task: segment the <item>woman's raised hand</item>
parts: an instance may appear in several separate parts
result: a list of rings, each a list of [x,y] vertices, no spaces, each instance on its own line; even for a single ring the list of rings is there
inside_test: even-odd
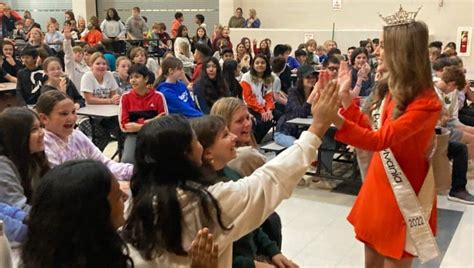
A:
[[[347,62],[343,61],[340,64],[340,66],[338,74],[338,78],[337,78],[339,86],[339,96],[341,103],[344,108],[348,108],[351,104],[353,98],[359,95],[360,87],[354,87],[358,89],[353,90],[351,89],[351,85],[352,81],[350,69],[349,68]]]
[[[313,133],[322,138],[324,134],[331,124],[338,119],[338,110],[340,106],[338,95],[338,87],[337,81],[333,81],[328,82],[325,88],[321,90],[319,94],[315,94],[312,103],[311,111],[313,116],[313,122],[308,130]]]

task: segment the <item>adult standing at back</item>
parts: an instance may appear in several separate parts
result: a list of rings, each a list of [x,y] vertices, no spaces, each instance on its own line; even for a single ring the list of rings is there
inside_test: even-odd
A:
[[[254,9],[250,9],[249,12],[249,17],[250,18],[246,19],[244,27],[247,28],[260,28],[261,24],[261,22],[259,18],[257,18],[256,10]]]
[[[107,11],[106,17],[103,21],[100,26],[100,28],[103,34],[106,38],[115,40],[116,39],[122,38],[125,36],[126,30],[125,26],[123,24],[120,20],[120,18],[115,8],[109,8]]]
[[[236,10],[235,15],[230,18],[228,25],[231,28],[244,28],[245,20],[242,16],[243,13],[242,8],[238,7]]]
[[[176,12],[174,16],[175,18],[172,23],[171,32],[171,36],[173,39],[177,37],[178,28],[181,26],[184,20],[184,18],[183,13],[179,12]]]
[[[144,38],[144,33],[148,31],[148,27],[146,22],[140,14],[140,8],[135,6],[132,10],[132,16],[127,19],[126,24],[126,29],[128,37],[128,39],[135,40],[143,40]]]

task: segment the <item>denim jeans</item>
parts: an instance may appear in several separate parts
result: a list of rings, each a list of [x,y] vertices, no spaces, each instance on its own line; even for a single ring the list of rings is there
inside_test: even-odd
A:
[[[462,143],[450,141],[448,145],[448,158],[453,161],[452,170],[452,184],[450,194],[461,191],[466,190],[467,181],[466,177],[468,165],[468,153],[467,146]]]

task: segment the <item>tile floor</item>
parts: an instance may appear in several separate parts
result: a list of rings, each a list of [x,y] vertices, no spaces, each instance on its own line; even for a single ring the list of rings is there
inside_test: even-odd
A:
[[[354,238],[354,233],[351,225],[347,222],[346,217],[356,196],[330,192],[326,190],[312,189],[308,187],[298,187],[292,197],[281,204],[276,210],[282,218],[283,230],[283,253],[302,267],[308,268],[315,267],[364,267],[363,245]],[[441,262],[441,267],[474,267],[474,207],[448,201],[445,196],[438,196],[438,208],[453,210],[463,212],[461,219],[447,250]],[[474,193],[474,180],[469,180],[469,190]],[[419,267],[438,267],[428,263]]]

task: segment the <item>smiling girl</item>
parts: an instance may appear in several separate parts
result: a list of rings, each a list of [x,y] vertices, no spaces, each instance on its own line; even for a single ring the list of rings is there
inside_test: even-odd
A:
[[[129,164],[118,163],[105,157],[102,153],[91,141],[91,140],[80,131],[74,128],[77,118],[76,109],[72,100],[64,93],[56,90],[46,92],[40,96],[36,105],[36,109],[38,110],[42,123],[45,127],[45,151],[51,166],[56,166],[69,160],[90,159],[96,160],[102,162],[107,166],[117,179],[122,180],[126,180],[130,179],[133,170],[133,166]]]
[[[218,60],[213,57],[209,57],[204,60],[203,64],[205,71],[201,73],[200,79],[193,84],[193,91],[197,97],[197,101],[201,110],[205,114],[209,114],[210,110],[215,102],[220,98],[230,96],[230,93],[224,79]]]
[[[357,48],[352,52],[351,57],[351,63],[352,67],[351,71],[352,83],[351,88],[360,91],[358,96],[368,96],[373,85],[373,79],[370,73],[370,67],[368,63],[369,56],[368,51],[364,48]]]
[[[65,93],[72,98],[75,104],[76,109],[78,109],[85,106],[85,102],[84,98],[80,95],[75,86],[69,78],[63,73],[61,64],[59,59],[55,57],[48,57],[43,64],[43,68],[44,72],[47,76],[47,79],[42,86],[41,91],[43,93],[50,90],[59,90]]]
[[[14,107],[16,108],[9,108],[0,113],[0,203],[4,203],[24,210],[28,212],[30,207],[34,190],[36,187],[40,178],[49,170],[49,165],[44,150],[44,131],[40,123],[38,115],[26,108]]]
[[[273,111],[275,107],[273,99],[273,89],[275,77],[272,75],[270,66],[267,58],[263,55],[259,53],[254,59],[251,65],[250,72],[245,73],[242,78],[241,82],[243,99],[247,104],[249,108],[249,112],[255,117],[256,121],[254,128],[254,132],[257,143],[260,143],[271,127],[273,118]]]

